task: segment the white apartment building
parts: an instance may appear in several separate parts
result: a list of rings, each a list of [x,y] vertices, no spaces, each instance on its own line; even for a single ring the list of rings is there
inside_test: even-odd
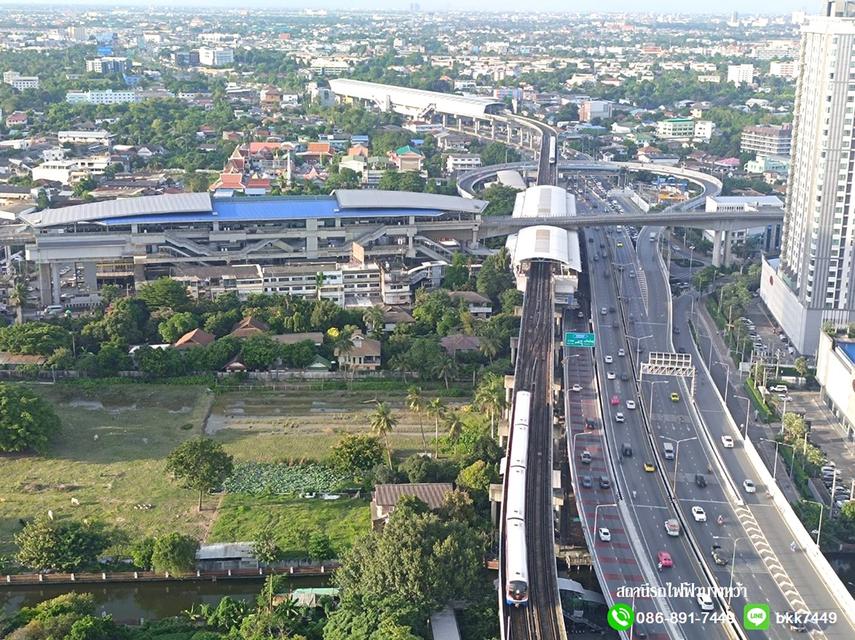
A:
[[[87,59],[85,63],[87,73],[105,74],[123,73],[130,69],[130,65],[129,60],[125,57],[100,57],[92,59]]]
[[[17,72],[13,71],[6,71],[3,75],[3,82],[11,86],[17,90],[22,91],[28,89],[39,89],[39,78],[36,76],[23,76]]]
[[[330,76],[339,76],[349,72],[351,66],[346,62],[341,60],[337,60],[325,58],[316,58],[310,62],[310,69],[313,73]]]
[[[583,100],[579,106],[579,120],[585,122],[589,122],[596,118],[607,119],[612,117],[613,109],[613,104],[611,101],[597,100]]]
[[[470,154],[461,153],[457,154],[449,154],[446,159],[446,172],[451,173],[478,168],[482,166],[481,157],[477,154]]]
[[[777,156],[789,156],[791,151],[792,139],[793,134],[791,125],[780,125],[750,126],[745,128],[741,135],[740,148],[743,152]]]
[[[71,185],[87,177],[103,175],[104,171],[110,164],[110,155],[96,156],[45,161],[40,165],[32,169],[32,181],[43,180],[57,182],[66,185]]]
[[[108,105],[112,104],[133,103],[140,101],[140,97],[137,92],[130,90],[116,90],[109,89],[105,90],[68,91],[66,95],[66,103],[79,104],[85,103],[92,104],[101,104]]]
[[[663,139],[690,139],[694,136],[695,130],[695,121],[691,118],[669,118],[656,123],[656,137]]]
[[[761,282],[761,297],[799,352],[807,354],[816,354],[822,323],[828,321],[840,326],[855,321],[855,179],[855,78],[855,5],[840,0],[828,3],[824,15],[811,18],[803,25],[799,57],[800,73],[796,88],[792,145],[792,156],[780,259],[764,260]]]
[[[727,74],[727,82],[732,83],[738,86],[742,84],[752,84],[754,80],[754,64],[741,64],[739,65],[728,65]]]
[[[700,140],[706,142],[710,141],[715,131],[715,123],[708,120],[700,120],[695,122],[694,127],[694,133],[693,138],[696,140]]]
[[[95,144],[110,145],[113,136],[107,130],[68,130],[64,131],[59,131],[57,135],[59,144]]]
[[[234,53],[233,49],[225,47],[201,47],[199,50],[199,61],[201,65],[214,67],[225,66],[234,62]]]
[[[788,79],[793,79],[797,77],[798,73],[798,63],[795,61],[772,61],[770,64],[770,68],[769,75],[775,77],[780,77]]]

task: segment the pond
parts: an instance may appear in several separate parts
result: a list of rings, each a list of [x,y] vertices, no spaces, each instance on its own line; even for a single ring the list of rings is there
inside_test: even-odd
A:
[[[229,579],[215,582],[210,581],[162,582],[26,586],[0,586],[0,609],[4,613],[13,613],[23,606],[29,606],[68,592],[92,593],[95,599],[98,614],[111,614],[116,621],[128,624],[140,623],[140,619],[151,620],[175,616],[194,605],[205,603],[216,604],[224,595],[253,602],[263,586],[263,581],[258,579]],[[293,588],[325,586],[328,582],[326,577],[298,577],[289,581]]]

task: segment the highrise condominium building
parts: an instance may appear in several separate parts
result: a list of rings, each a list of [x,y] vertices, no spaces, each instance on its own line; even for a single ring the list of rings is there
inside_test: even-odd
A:
[[[855,266],[853,260],[855,237],[855,71],[855,3],[837,0],[824,3],[823,15],[812,18],[802,26],[798,79],[795,100],[791,162],[780,259],[764,261],[761,285],[761,296],[797,349],[806,354],[816,353],[822,324],[827,321],[839,326],[855,321]]]

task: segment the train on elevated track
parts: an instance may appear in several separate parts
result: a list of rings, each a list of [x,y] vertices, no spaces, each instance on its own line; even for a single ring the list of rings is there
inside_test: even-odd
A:
[[[527,391],[519,391],[515,393],[512,420],[511,443],[506,462],[506,488],[504,520],[506,568],[506,601],[508,605],[517,606],[526,605],[528,601],[528,577],[526,531],[526,481],[527,471],[531,393]]]

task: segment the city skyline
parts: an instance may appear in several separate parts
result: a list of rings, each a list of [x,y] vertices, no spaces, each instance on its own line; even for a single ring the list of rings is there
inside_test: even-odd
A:
[[[333,0],[326,0],[312,5],[316,9],[343,10],[407,10],[411,4],[419,4],[422,11],[484,11],[484,3],[472,0],[457,2],[442,0],[434,2],[409,2],[405,0],[381,0],[370,2],[352,2]],[[693,6],[676,0],[659,0],[647,4],[644,11],[638,11],[637,3],[630,0],[612,0],[605,12],[626,13],[668,13],[710,15],[723,15],[735,11],[743,13],[745,3],[738,0],[724,0],[716,4],[716,11],[711,13],[706,5]],[[166,0],[152,0],[146,3],[135,0],[88,0],[84,3],[49,0],[34,0],[27,5],[82,8],[89,6],[144,6],[188,8],[203,6],[221,9],[233,8],[234,4],[226,0],[183,0],[177,3]],[[744,12],[745,16],[758,15],[780,15],[798,11],[818,13],[821,3],[801,0],[759,0],[751,4],[751,11]],[[527,4],[527,12],[603,12],[603,5],[592,0],[582,0],[569,7],[559,0],[537,0]],[[274,2],[270,0],[250,0],[242,6],[253,9],[301,9],[306,6],[298,2]],[[519,11],[519,4],[508,0],[500,0],[489,4],[486,11]],[[0,2],[0,7],[11,8],[23,6],[20,2]]]

